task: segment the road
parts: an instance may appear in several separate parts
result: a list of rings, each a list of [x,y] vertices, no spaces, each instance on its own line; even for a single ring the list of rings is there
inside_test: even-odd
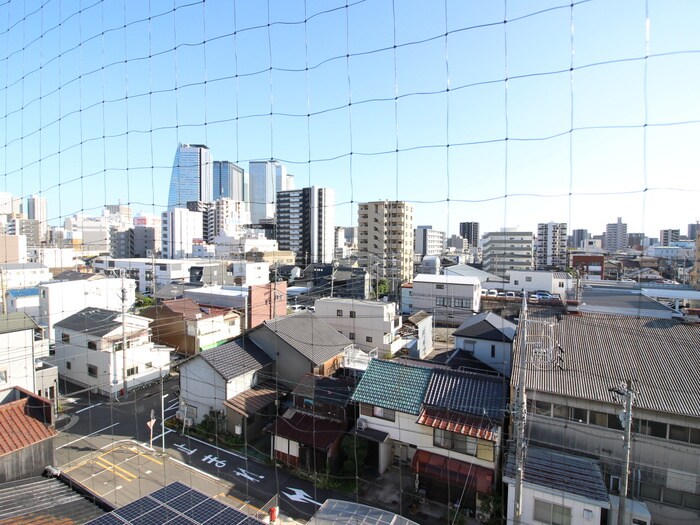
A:
[[[260,462],[194,437],[182,435],[170,429],[161,430],[161,395],[160,384],[149,388],[135,392],[126,401],[114,402],[84,394],[75,396],[65,403],[70,420],[56,438],[56,460],[61,469],[117,506],[121,506],[171,482],[182,481],[196,488],[205,481],[213,482],[229,496],[260,508],[278,493],[281,513],[296,519],[308,520],[327,498],[348,499],[345,495],[316,487],[311,482],[297,478],[284,469]],[[167,381],[163,386],[165,419],[173,417],[177,408],[177,381]],[[152,409],[156,417],[152,450],[150,446],[150,431],[147,424],[151,416]]]

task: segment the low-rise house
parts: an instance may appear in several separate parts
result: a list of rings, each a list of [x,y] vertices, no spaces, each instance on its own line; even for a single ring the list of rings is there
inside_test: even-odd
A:
[[[143,383],[147,383],[169,374],[171,348],[154,344],[150,338],[150,319],[143,317],[100,308],[85,308],[77,313],[67,317],[55,325],[56,333],[55,354],[53,360],[58,367],[60,378],[80,386],[92,389],[94,393],[109,396],[123,395],[128,389]]]
[[[436,275],[418,274],[413,280],[413,285],[410,300],[411,304],[410,313],[415,313],[422,310],[434,316],[436,323],[447,325],[457,326],[480,309],[481,283],[478,278],[469,276],[445,275]]]
[[[15,312],[23,312],[34,319],[38,319],[40,310],[39,301],[39,291],[38,287],[33,287],[29,288],[25,288],[8,290],[5,294],[4,303],[6,308],[6,312],[10,313]]]
[[[492,312],[483,312],[466,320],[453,334],[456,352],[451,355],[446,362],[448,364],[459,356],[459,352],[467,353],[496,370],[505,377],[510,377],[511,368],[512,346],[516,331],[516,325]]]
[[[344,350],[354,346],[351,340],[337,331],[322,319],[306,311],[303,311],[266,321],[248,334],[251,340],[275,361],[276,374],[280,382],[292,388],[307,374],[330,376],[343,365]]]
[[[521,351],[526,351],[525,392],[527,399],[526,435],[531,443],[554,447],[563,452],[598,458],[606,485],[611,494],[619,494],[624,454],[623,428],[619,417],[623,407],[623,400],[615,392],[630,382],[634,395],[632,413],[632,433],[628,496],[646,502],[655,523],[696,522],[700,511],[700,403],[700,332],[697,325],[688,325],[674,319],[590,313],[562,316],[548,309],[536,308],[527,313],[527,340],[515,337],[511,397],[520,384],[519,363]]]
[[[424,311],[419,311],[411,315],[407,316],[402,327],[402,335],[406,341],[405,345],[408,350],[409,356],[413,358],[422,359],[426,358],[434,349],[433,338],[433,319],[431,315]]]
[[[396,313],[396,303],[390,302],[336,298],[321,298],[314,302],[316,316],[322,319],[365,351],[369,351],[376,347],[380,356],[396,354],[404,346],[405,340],[401,337],[402,317]]]
[[[460,371],[438,366],[416,365],[378,359],[370,362],[352,397],[360,406],[360,413],[354,431],[357,436],[366,438],[370,445],[367,462],[383,473],[394,458],[411,463],[412,470],[418,477],[419,486],[433,499],[455,502],[461,499],[462,503],[473,510],[479,510],[481,497],[491,494],[499,469],[499,454],[505,405],[505,385],[502,378]]]
[[[10,263],[0,264],[0,279],[2,282],[2,289],[5,290],[24,288],[35,287],[41,283],[49,281],[53,279],[53,277],[47,266],[39,263],[25,262],[27,263]]]
[[[566,294],[573,291],[574,281],[568,273],[564,272],[540,271],[531,271],[511,270],[509,273],[509,281],[503,285],[503,289],[511,291],[519,291],[530,292],[545,291],[562,299],[566,299]]]
[[[370,298],[371,290],[371,279],[369,274],[364,268],[345,266],[340,266],[333,271],[330,277],[326,277],[327,283],[323,286],[330,287],[332,296],[337,297],[357,299],[361,300]]]
[[[173,347],[177,353],[187,355],[192,355],[200,351],[219,345],[240,335],[241,331],[240,315],[231,309],[224,309],[213,307],[202,307],[190,299],[165,300],[159,305],[140,310],[140,314],[153,320],[151,327],[153,340],[157,343]]]
[[[188,425],[197,424],[212,412],[226,415],[227,429],[232,433],[250,437],[255,429],[248,428],[261,416],[258,412],[277,399],[277,395],[268,396],[265,403],[253,410],[247,409],[244,414],[235,410],[237,397],[264,383],[266,378],[272,376],[272,359],[247,337],[243,337],[204,351],[180,365],[180,408],[177,415]]]

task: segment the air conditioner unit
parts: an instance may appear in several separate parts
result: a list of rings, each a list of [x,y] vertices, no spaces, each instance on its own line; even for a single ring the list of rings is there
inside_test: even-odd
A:
[[[186,410],[184,409],[180,409],[176,411],[175,416],[177,420],[182,420],[186,418]]]
[[[362,431],[367,429],[368,423],[366,419],[362,418],[358,418],[357,422],[356,427],[358,431]]]
[[[193,418],[189,417],[185,417],[184,420],[184,425],[185,427],[189,427],[193,426]]]

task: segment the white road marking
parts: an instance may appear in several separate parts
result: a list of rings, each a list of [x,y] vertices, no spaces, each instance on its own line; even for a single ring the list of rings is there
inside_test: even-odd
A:
[[[119,425],[119,422],[118,422],[111,425],[87,435],[60,446],[55,449],[57,450],[63,448],[77,442],[89,437],[93,436],[118,425]]]
[[[99,406],[103,404],[101,401],[100,403],[94,404],[79,410],[75,412],[75,414],[79,414],[80,413],[91,409],[95,407]]]

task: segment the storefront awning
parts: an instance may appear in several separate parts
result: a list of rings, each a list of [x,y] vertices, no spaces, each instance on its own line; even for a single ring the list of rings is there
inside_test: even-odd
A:
[[[475,490],[482,494],[489,494],[493,483],[494,475],[492,470],[473,464],[423,450],[418,450],[412,460],[412,472],[426,476],[435,480],[453,485],[466,486],[467,490]]]

